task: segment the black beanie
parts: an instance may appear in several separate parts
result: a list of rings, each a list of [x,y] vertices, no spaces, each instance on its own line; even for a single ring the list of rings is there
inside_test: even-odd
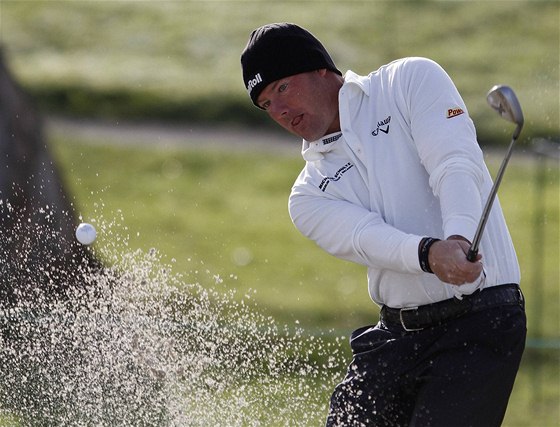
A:
[[[320,69],[327,69],[341,75],[330,56],[319,40],[306,30],[294,24],[288,23],[271,23],[256,29],[251,33],[248,43],[241,55],[241,61],[244,84],[254,104],[258,107],[257,100],[263,89],[272,82],[288,76]]]

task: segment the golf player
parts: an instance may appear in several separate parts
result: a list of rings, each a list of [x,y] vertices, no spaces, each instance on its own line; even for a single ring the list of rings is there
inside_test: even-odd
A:
[[[465,258],[492,185],[468,110],[450,77],[436,62],[423,58],[404,58],[390,63],[364,77],[348,70],[343,76],[318,38],[296,24],[276,23],[254,29],[241,56],[243,81],[252,102],[288,131],[303,139],[302,154],[306,164],[294,183],[289,200],[289,213],[297,229],[331,255],[366,266],[370,298],[381,307],[379,323],[354,330],[349,341],[354,355],[345,377],[333,392],[326,426],[496,426],[501,425],[525,345],[526,323],[517,257],[498,201],[494,204],[480,246],[480,254],[473,263]]]

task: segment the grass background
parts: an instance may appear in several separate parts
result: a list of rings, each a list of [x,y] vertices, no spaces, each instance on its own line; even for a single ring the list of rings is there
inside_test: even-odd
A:
[[[291,21],[307,27],[319,37],[328,48],[340,69],[366,74],[393,59],[405,56],[427,56],[441,63],[455,80],[478,127],[481,142],[503,141],[503,130],[495,124],[484,100],[486,92],[495,84],[504,83],[513,87],[526,111],[525,137],[558,135],[559,121],[558,93],[559,89],[559,3],[555,1],[270,1],[168,1],[70,1],[0,0],[0,39],[21,82],[48,110],[80,115],[145,119],[189,120],[269,125],[268,119],[248,102],[241,78],[239,56],[252,29],[268,22]]]
[[[110,224],[106,234],[100,232],[98,246],[113,244],[112,239],[123,239],[130,250],[157,248],[167,262],[173,262],[174,268],[191,280],[206,281],[210,287],[216,274],[244,294],[254,288],[260,306],[283,323],[299,322],[307,328],[346,330],[357,324],[373,321],[377,313],[368,296],[364,267],[336,259],[320,250],[293,227],[287,212],[287,199],[291,185],[304,162],[296,153],[272,156],[259,151],[193,148],[169,148],[161,151],[148,146],[140,147],[79,141],[60,134],[52,143],[70,194],[75,196],[75,204],[85,220]],[[558,203],[557,196],[560,190],[557,167],[549,161],[544,188],[535,182],[537,161],[519,151],[509,165],[499,195],[519,256],[528,297],[542,289],[547,315],[539,335],[557,338],[559,321],[558,256]],[[545,192],[546,211],[537,219],[533,200],[540,190]],[[532,237],[536,220],[546,227],[546,238],[537,242]],[[494,175],[503,153],[494,151],[487,159]],[[544,245],[542,265],[536,265],[533,256],[537,245]],[[545,309],[541,307],[528,307],[530,317],[537,318]],[[543,284],[531,283],[537,268],[543,275]]]
[[[513,86],[524,109],[526,125],[499,194],[521,262],[524,289],[528,299],[529,330],[532,346],[525,357],[505,423],[510,426],[554,426],[559,424],[560,387],[558,350],[536,350],[540,345],[559,341],[560,310],[558,226],[559,182],[557,163],[550,162],[539,170],[530,155],[532,137],[557,137],[559,133],[559,1],[96,1],[52,1],[0,0],[0,41],[14,74],[47,115],[60,114],[83,118],[98,117],[116,125],[124,120],[204,123],[212,127],[227,126],[276,129],[248,101],[241,79],[239,56],[251,29],[270,21],[294,21],[310,29],[327,45],[340,69],[366,73],[395,58],[410,55],[431,57],[441,63],[455,80],[475,121],[483,147],[498,146],[497,154],[487,158],[494,174],[512,130],[486,107],[485,93],[496,82]],[[261,310],[285,324],[302,326],[311,333],[331,329],[346,336],[355,326],[376,321],[377,313],[367,294],[364,269],[326,255],[294,230],[287,215],[286,200],[292,183],[303,163],[294,144],[294,154],[195,148],[169,149],[141,146],[122,146],[96,137],[66,134],[48,139],[80,215],[101,225],[97,248],[115,244],[131,250],[157,248],[185,279],[237,289],[240,295],[256,290],[254,296]],[[545,212],[539,213],[532,208],[544,199]],[[538,240],[533,236],[541,224],[545,235]],[[534,181],[542,171],[543,182]]]
[[[99,254],[113,254],[118,259],[114,246],[127,250],[157,248],[176,274],[182,274],[187,282],[199,282],[216,289],[236,289],[240,297],[249,293],[262,313],[274,317],[279,324],[302,328],[310,334],[333,330],[333,336],[348,335],[355,326],[377,321],[377,309],[368,298],[364,268],[335,259],[319,250],[296,231],[287,216],[286,201],[291,182],[303,163],[296,155],[270,155],[257,150],[251,152],[197,148],[156,149],[152,147],[124,146],[58,135],[51,144],[67,181],[67,186],[84,219],[97,223],[100,233],[96,246]],[[549,162],[541,169],[533,158],[520,152],[512,159],[499,194],[520,259],[523,276],[522,284],[528,301],[530,347],[526,352],[504,426],[556,426],[559,420],[560,378],[558,350],[540,348],[543,343],[558,343],[559,306],[558,219],[559,170],[557,164]],[[537,217],[532,200],[541,193],[547,209]],[[495,175],[502,152],[489,154],[486,159]],[[545,239],[537,241],[533,238],[535,220],[544,225]],[[544,258],[535,263],[533,255],[538,245],[543,245]],[[534,178],[544,172],[544,185]],[[542,275],[542,281],[532,281],[537,272]],[[290,402],[278,402],[278,408],[284,407]]]

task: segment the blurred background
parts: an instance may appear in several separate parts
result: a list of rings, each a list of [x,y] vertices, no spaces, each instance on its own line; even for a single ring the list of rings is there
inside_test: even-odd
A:
[[[486,106],[485,93],[495,84],[508,84],[515,90],[525,113],[525,127],[498,194],[520,258],[529,319],[529,344],[504,425],[513,426],[559,425],[560,377],[560,287],[558,138],[560,134],[559,83],[560,2],[554,1],[252,1],[20,1],[0,0],[0,48],[14,77],[35,102],[44,119],[47,140],[79,218],[101,226],[96,247],[107,263],[117,262],[101,250],[104,245],[119,243],[124,251],[157,249],[185,280],[221,290],[236,290],[241,296],[251,294],[260,310],[283,324],[301,327],[309,334],[348,335],[354,327],[377,322],[378,308],[369,300],[364,268],[331,258],[302,237],[291,225],[286,208],[290,187],[302,166],[299,141],[281,132],[247,99],[238,58],[252,29],[269,22],[292,21],[309,29],[326,45],[339,69],[365,74],[394,59],[406,56],[427,56],[439,62],[454,79],[474,121],[491,171],[495,174],[514,129]]]

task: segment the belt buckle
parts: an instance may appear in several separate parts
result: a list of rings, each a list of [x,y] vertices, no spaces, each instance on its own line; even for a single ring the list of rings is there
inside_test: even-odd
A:
[[[409,308],[401,308],[399,311],[399,316],[401,325],[406,332],[410,332],[419,331],[423,330],[425,328],[408,328],[405,323],[403,317],[403,312],[413,311],[417,311],[419,307],[411,307]]]

